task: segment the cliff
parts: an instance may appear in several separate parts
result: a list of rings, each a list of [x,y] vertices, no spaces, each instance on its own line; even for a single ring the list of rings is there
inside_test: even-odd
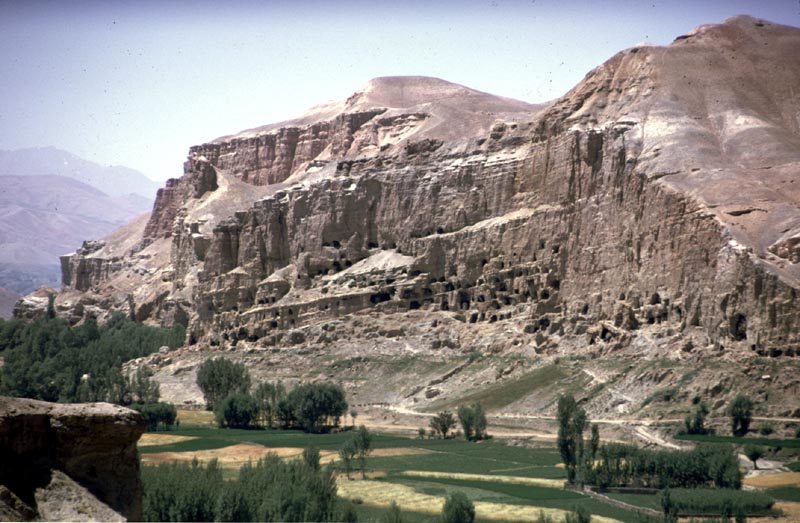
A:
[[[170,181],[159,193],[150,221],[127,251],[115,243],[62,258],[65,290],[56,302],[63,314],[123,307],[122,296],[132,295],[140,319],[188,324],[188,345],[255,350],[301,345],[309,350],[334,350],[331,331],[319,328],[335,320],[358,332],[359,317],[375,313],[386,323],[454,321],[455,346],[466,352],[474,332],[508,330],[520,338],[495,350],[509,354],[530,346],[529,355],[624,351],[646,357],[703,348],[702,356],[795,356],[800,349],[797,290],[800,286],[800,192],[800,101],[793,91],[800,78],[800,30],[740,16],[718,25],[704,26],[664,47],[635,47],[621,52],[588,74],[578,86],[548,106],[532,106],[430,78],[398,77],[375,79],[345,101],[316,108],[297,120],[252,130],[191,148],[182,179]],[[394,395],[425,402],[420,389]],[[418,310],[428,313],[420,319],[408,312]]]
[[[141,486],[136,442],[144,430],[144,423],[140,415],[130,410],[108,404],[56,404],[33,400],[0,397],[0,476],[0,514],[13,519],[73,520],[122,520],[121,515],[130,520],[141,520]]]

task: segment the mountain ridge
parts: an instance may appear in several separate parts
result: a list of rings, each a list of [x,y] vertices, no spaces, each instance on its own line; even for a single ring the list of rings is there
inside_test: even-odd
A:
[[[54,147],[39,147],[13,150],[0,150],[0,176],[59,175],[78,180],[111,196],[120,196],[133,193],[152,200],[161,184],[148,178],[138,171],[122,166],[103,166]]]
[[[795,416],[800,406],[784,392],[794,386],[800,345],[798,303],[800,212],[796,204],[798,124],[787,117],[800,108],[800,98],[784,96],[800,79],[800,30],[740,16],[719,24],[702,26],[667,46],[634,47],[619,53],[595,69],[564,96],[543,107],[514,102],[435,79],[378,79],[346,100],[336,115],[331,105],[301,119],[262,127],[192,147],[182,175],[159,190],[153,214],[141,234],[91,246],[61,260],[65,288],[56,301],[58,312],[76,322],[86,313],[102,316],[135,303],[137,320],[187,325],[187,345],[166,365],[149,359],[167,396],[179,401],[200,401],[191,379],[201,357],[220,351],[248,364],[259,377],[313,380],[324,374],[340,378],[354,397],[422,409],[457,400],[466,390],[513,378],[567,358],[590,376],[606,376],[592,390],[577,371],[562,386],[581,388],[591,413],[646,413],[653,390],[680,386],[687,396],[706,397],[718,412],[728,397],[743,389],[755,390],[769,412]],[[500,406],[500,413],[538,413],[553,406],[559,387]],[[403,383],[393,374],[396,362],[413,355],[413,368]],[[764,72],[774,71],[770,85],[761,88]],[[409,95],[397,85],[417,85]],[[442,369],[459,361],[454,374]],[[736,363],[721,372],[718,362]]]

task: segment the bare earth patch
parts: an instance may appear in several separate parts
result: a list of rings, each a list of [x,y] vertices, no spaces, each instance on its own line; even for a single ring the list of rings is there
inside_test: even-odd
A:
[[[177,412],[177,420],[184,426],[211,426],[216,427],[216,425],[213,412],[202,410],[181,410],[180,408]]]
[[[229,469],[237,469],[249,462],[253,462],[272,454],[284,459],[299,458],[302,454],[304,448],[292,447],[274,447],[270,448],[250,443],[243,443],[222,448],[198,451],[150,453],[142,455],[142,463],[155,465],[161,463],[179,462],[190,463],[196,458],[200,463],[205,464],[213,459],[217,459],[221,467]],[[328,463],[336,460],[337,454],[331,451],[321,451],[321,463]]]
[[[777,518],[767,517],[747,518],[748,522],[753,523],[797,523],[800,519],[800,503],[796,502],[782,502],[775,503],[775,507],[783,511],[783,516]]]
[[[563,480],[524,477],[516,476],[490,475],[459,473],[451,473],[424,471],[417,471],[412,470],[401,472],[401,475],[425,478],[441,478],[463,480],[474,480],[487,481],[499,483],[537,486],[551,488],[561,488],[565,485]]]
[[[800,472],[780,472],[782,473],[766,474],[745,478],[743,481],[744,484],[749,486],[765,488],[788,486],[800,486]]]
[[[196,437],[165,434],[149,433],[144,433],[138,441],[138,447],[143,447],[165,445],[196,439]]]
[[[421,493],[408,486],[390,483],[382,481],[360,480],[350,481],[340,477],[337,482],[338,492],[342,497],[353,499],[358,498],[368,505],[386,507],[394,501],[399,505],[401,509],[432,514],[440,513],[444,504],[444,498]],[[541,511],[558,521],[563,521],[567,512],[560,509],[486,502],[474,502],[477,520],[534,521]],[[599,516],[593,516],[592,521],[598,523],[614,523],[618,520]]]
[[[239,444],[217,449],[182,452],[167,452],[142,454],[142,462],[146,464],[156,464],[174,462],[191,462],[196,458],[200,463],[204,464],[216,458],[222,468],[238,468],[248,462],[254,462],[272,452],[279,454],[276,449],[268,449],[260,445],[252,444]]]

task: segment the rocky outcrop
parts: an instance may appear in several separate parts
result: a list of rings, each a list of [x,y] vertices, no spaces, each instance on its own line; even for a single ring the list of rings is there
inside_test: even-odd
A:
[[[32,510],[42,519],[60,520],[86,517],[95,520],[114,519],[115,512],[130,520],[141,520],[141,486],[136,442],[144,430],[143,418],[134,411],[109,404],[57,404],[25,399],[0,397],[0,481],[0,505],[28,520]]]
[[[186,321],[190,346],[252,349],[329,345],[333,335],[318,326],[371,312],[403,318],[417,308],[479,330],[496,323],[524,333],[537,356],[572,347],[576,352],[653,351],[652,335],[675,336],[674,351],[698,345],[718,355],[794,357],[800,349],[798,238],[800,234],[800,127],[793,87],[800,82],[800,30],[739,16],[718,25],[701,27],[666,47],[636,47],[621,52],[591,72],[573,90],[543,109],[433,79],[393,77],[374,80],[346,101],[318,108],[298,119],[226,137],[192,148],[183,177],[163,190],[143,238],[141,277],[124,265],[116,269],[111,245],[91,254],[100,267],[86,271],[86,284],[70,284],[56,303],[64,307],[88,286],[104,297],[119,296],[131,281],[141,281],[140,289],[158,289],[136,313],[141,320]],[[67,265],[81,264],[80,255],[64,260]],[[308,342],[306,329],[319,335]]]

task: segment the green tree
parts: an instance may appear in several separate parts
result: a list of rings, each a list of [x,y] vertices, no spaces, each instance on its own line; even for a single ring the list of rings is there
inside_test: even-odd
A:
[[[748,432],[750,424],[752,420],[752,415],[753,401],[744,395],[738,394],[731,402],[728,407],[728,414],[731,418],[732,433],[737,436],[743,436]]]
[[[578,466],[583,460],[584,449],[583,434],[587,424],[587,418],[585,412],[577,403],[572,395],[561,395],[558,400],[557,410],[558,432],[557,441],[560,454],[564,463],[568,481],[573,484],[576,479]]]
[[[446,439],[449,432],[456,425],[456,421],[452,413],[448,411],[442,411],[435,415],[431,420],[429,424],[430,428],[436,433],[441,434],[442,438]]]
[[[701,401],[696,407],[694,412],[690,415],[687,415],[684,421],[686,432],[688,434],[706,434],[707,430],[705,427],[705,419],[709,411],[708,406]]]
[[[447,498],[442,510],[442,523],[473,523],[475,519],[475,507],[471,500],[462,492],[452,492]]]
[[[258,405],[259,411],[259,417],[263,426],[269,428],[273,428],[275,420],[278,418],[278,404],[286,397],[286,392],[282,383],[279,381],[274,383],[270,382],[263,382],[258,385],[253,395]]]
[[[480,440],[486,438],[486,433],[487,421],[485,413],[480,403],[476,402],[470,406],[460,405],[457,411],[458,420],[462,427],[465,438],[470,441]]]
[[[342,416],[346,414],[348,407],[344,390],[341,386],[326,383],[318,384],[304,384],[294,388],[278,405],[279,418],[285,426],[294,425],[310,432],[320,432],[331,426],[338,426]]]
[[[590,458],[593,463],[596,458],[598,449],[599,449],[600,441],[599,426],[596,424],[592,424],[591,427],[590,450]]]
[[[215,413],[217,422],[220,427],[239,428],[250,428],[254,423],[257,418],[258,412],[258,406],[255,400],[252,396],[241,393],[235,393],[228,396],[218,404]]]
[[[317,471],[321,469],[321,455],[319,449],[315,447],[306,447],[303,451],[302,456],[303,462],[309,467],[313,470]]]
[[[365,469],[366,471],[366,459],[372,451],[372,436],[368,429],[363,425],[361,425],[356,432],[353,437],[354,446],[362,474],[362,479],[366,479]]]
[[[343,464],[346,472],[347,478],[350,479],[350,473],[352,469],[352,463],[357,453],[354,440],[351,438],[344,442],[342,446],[339,451],[339,457]]]
[[[226,397],[235,393],[248,393],[250,388],[250,378],[249,373],[243,364],[232,362],[224,358],[206,359],[198,369],[196,382],[203,393],[209,410],[216,410],[216,405]]]
[[[138,368],[133,377],[130,379],[129,388],[131,392],[132,402],[141,404],[158,403],[160,396],[160,388],[158,383],[151,380],[152,371],[149,367],[143,366]]]
[[[753,463],[754,469],[758,470],[757,464],[757,460],[764,456],[764,448],[760,446],[751,444],[744,445],[744,452],[748,459],[750,459]]]

